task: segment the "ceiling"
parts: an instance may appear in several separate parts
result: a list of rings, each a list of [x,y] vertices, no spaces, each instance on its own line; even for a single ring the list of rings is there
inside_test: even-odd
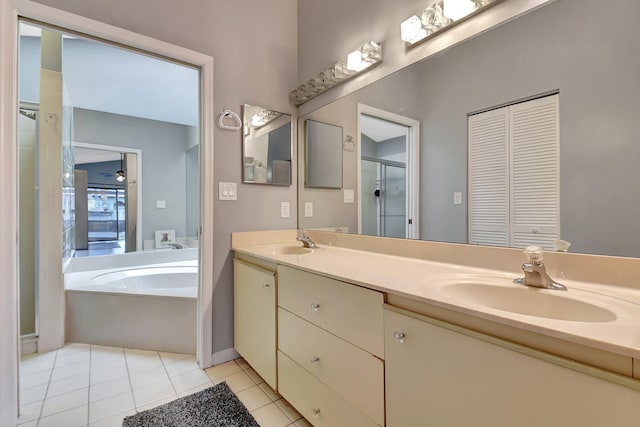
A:
[[[386,141],[390,139],[407,135],[408,127],[406,126],[363,114],[361,117],[361,132],[376,142]]]
[[[63,81],[67,105],[81,108],[192,126],[197,126],[199,118],[199,73],[197,69],[142,54],[96,41],[69,36],[65,36],[63,42]],[[27,101],[39,102],[40,39],[42,32],[40,28],[20,23],[21,45],[20,98]]]
[[[81,147],[74,146],[74,163],[76,164],[97,163],[102,162],[115,161],[120,160],[120,153],[116,151],[110,151],[93,149]]]

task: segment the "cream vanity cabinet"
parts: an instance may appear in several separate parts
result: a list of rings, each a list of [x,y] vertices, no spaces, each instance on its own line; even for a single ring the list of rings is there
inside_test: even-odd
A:
[[[384,297],[383,293],[278,264],[278,391],[308,420],[315,426],[337,427],[384,426],[384,361],[383,312]]]
[[[425,426],[636,426],[640,425],[640,392],[628,386],[618,385],[634,381],[621,378],[619,384],[586,373],[599,371],[565,359],[504,341],[387,305],[384,311],[387,427]]]
[[[234,258],[234,345],[236,350],[273,389],[277,389],[276,362],[276,282],[275,263],[271,272],[269,264],[259,266]]]

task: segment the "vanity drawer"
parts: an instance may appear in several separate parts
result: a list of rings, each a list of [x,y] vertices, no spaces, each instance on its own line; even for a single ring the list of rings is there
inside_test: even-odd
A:
[[[278,346],[280,350],[329,387],[348,400],[351,404],[380,425],[384,425],[384,366],[381,360],[365,351],[279,307],[278,312]]]
[[[298,365],[284,353],[278,351],[278,375],[279,393],[285,398],[314,426],[327,427],[374,427],[378,425],[372,421],[352,406],[345,400]]]
[[[334,334],[379,357],[384,359],[383,314],[383,308],[384,298],[382,293],[339,281],[280,265],[278,269],[278,305]]]

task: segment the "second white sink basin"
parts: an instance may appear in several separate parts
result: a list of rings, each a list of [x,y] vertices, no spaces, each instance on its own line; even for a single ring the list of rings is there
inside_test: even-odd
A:
[[[463,282],[446,284],[439,289],[442,294],[468,303],[482,306],[488,308],[515,313],[558,320],[584,322],[614,322],[617,318],[615,313],[603,307],[573,297],[570,291],[561,291],[532,288],[528,288],[517,284],[509,285],[485,284],[480,281],[476,282]]]

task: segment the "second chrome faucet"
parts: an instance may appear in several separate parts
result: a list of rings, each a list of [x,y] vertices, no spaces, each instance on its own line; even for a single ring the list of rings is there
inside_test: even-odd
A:
[[[523,251],[529,260],[521,265],[526,277],[514,279],[514,283],[527,286],[540,288],[566,291],[568,289],[565,286],[556,282],[550,277],[546,271],[546,268],[543,262],[543,249],[538,246],[529,246]]]

